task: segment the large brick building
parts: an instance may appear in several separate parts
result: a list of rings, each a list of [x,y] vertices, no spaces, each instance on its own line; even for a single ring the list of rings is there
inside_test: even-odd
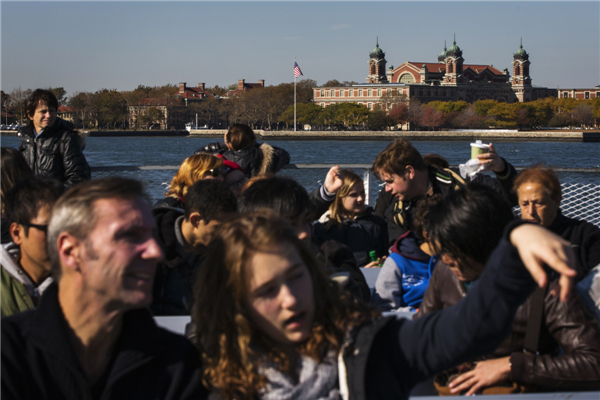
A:
[[[313,87],[313,100],[324,107],[335,103],[350,102],[363,104],[370,109],[378,107],[387,109],[386,98],[399,96],[407,100],[416,99],[424,103],[432,101],[455,101],[462,100],[472,103],[478,100],[489,99],[506,102],[526,102],[557,95],[557,90],[543,87],[534,87],[529,72],[529,55],[522,46],[513,54],[512,69],[512,78],[506,68],[502,71],[491,65],[464,63],[463,53],[454,40],[453,45],[448,49],[444,45],[444,50],[437,58],[437,62],[416,62],[408,61],[395,68],[391,66],[386,70],[385,54],[378,44],[369,54],[367,82],[349,87]]]
[[[564,98],[573,98],[579,100],[585,100],[589,99],[600,98],[600,85],[591,88],[575,89],[576,88],[568,89],[558,89],[558,93],[559,97]]]

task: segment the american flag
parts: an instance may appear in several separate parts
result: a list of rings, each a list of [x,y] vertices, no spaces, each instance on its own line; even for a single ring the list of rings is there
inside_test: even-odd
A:
[[[295,62],[294,67],[294,74],[296,78],[301,75],[303,75],[303,74],[300,68],[297,63],[298,62]]]

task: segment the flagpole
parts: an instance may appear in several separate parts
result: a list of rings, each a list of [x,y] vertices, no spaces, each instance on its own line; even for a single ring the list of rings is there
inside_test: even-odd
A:
[[[296,132],[296,84],[297,78],[295,72],[294,74],[294,132]],[[296,56],[295,58],[295,64],[296,62]]]

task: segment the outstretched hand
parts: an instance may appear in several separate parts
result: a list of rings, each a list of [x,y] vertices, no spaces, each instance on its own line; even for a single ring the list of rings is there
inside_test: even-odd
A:
[[[572,280],[576,275],[576,271],[573,269],[575,265],[575,256],[569,242],[541,226],[532,224],[524,224],[514,228],[510,234],[510,241],[517,249],[523,263],[539,286],[544,288],[548,282],[548,278],[542,266],[545,264],[561,274],[559,281],[560,293],[560,297],[561,301],[565,302],[571,289],[572,284]],[[553,294],[559,294],[553,291]]]
[[[343,186],[344,180],[340,172],[340,166],[332,166],[328,172],[324,184],[325,188],[329,193],[334,194]]]
[[[490,147],[488,153],[481,154],[477,156],[480,165],[483,165],[485,171],[490,170],[497,172],[502,172],[505,167],[505,163],[503,159],[499,156],[494,147],[493,143],[490,143]]]

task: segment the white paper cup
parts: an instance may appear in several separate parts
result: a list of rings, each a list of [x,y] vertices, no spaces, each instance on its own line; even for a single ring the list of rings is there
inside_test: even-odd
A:
[[[471,149],[471,159],[477,159],[477,155],[488,153],[489,151],[490,146],[487,144],[483,144],[481,140],[478,140],[474,143],[470,143]]]

